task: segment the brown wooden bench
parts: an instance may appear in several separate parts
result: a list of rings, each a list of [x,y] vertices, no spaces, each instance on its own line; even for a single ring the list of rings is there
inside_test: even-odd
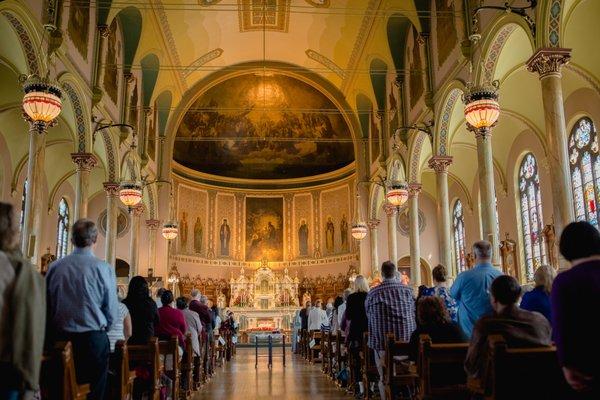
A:
[[[321,353],[322,345],[321,341],[322,339],[321,335],[321,331],[312,331],[309,333],[308,348],[309,346],[308,355],[308,359],[310,363],[314,363],[321,362],[320,353]],[[311,348],[310,344],[314,339],[314,344]]]
[[[322,346],[322,352],[321,350],[322,356],[322,372],[329,376],[330,376],[333,355],[332,346],[332,342],[331,331],[325,331],[323,328],[321,331],[322,342],[321,340]]]
[[[125,341],[121,340],[116,342],[114,352],[111,358],[111,364],[109,369],[114,373],[114,380],[111,386],[107,388],[107,390],[111,399],[116,399],[127,400],[131,398],[135,376],[135,372],[130,370],[129,357],[129,352],[128,347]]]
[[[172,380],[172,390],[171,395],[173,399],[179,399],[180,373],[180,365],[178,337],[174,335],[169,340],[159,341],[159,353],[164,359],[162,364],[163,366],[163,373]],[[171,363],[167,362],[172,359]]]
[[[509,348],[502,335],[491,335],[488,340],[490,351],[486,370],[482,381],[485,382],[485,398],[499,400],[520,398],[533,399],[567,399],[575,397],[563,376],[562,370],[558,362],[555,347]]]
[[[368,332],[365,332],[363,336],[363,349],[360,354],[361,372],[361,376],[365,392],[365,398],[368,399],[370,398],[369,390],[370,388],[370,383],[377,383],[379,380],[379,374],[376,366],[374,357],[374,353],[372,349],[368,347]]]
[[[404,391],[403,395],[407,394],[411,396],[417,393],[418,377],[416,373],[416,367],[408,365],[408,358],[410,351],[410,346],[408,342],[396,341],[394,334],[387,334],[385,346],[385,362],[383,366],[384,379],[383,379],[386,395],[386,399],[392,400],[400,391]]]
[[[337,378],[337,376],[342,369],[348,366],[348,352],[346,351],[345,340],[342,331],[338,330],[335,335],[335,345],[334,358],[335,356],[334,368],[332,368],[332,377],[337,383],[341,385],[341,382]],[[349,380],[346,384],[351,385],[352,378],[351,374],[349,374]]]
[[[85,400],[90,390],[90,384],[85,384],[81,385],[77,383],[75,366],[73,356],[73,351],[71,342],[57,342],[52,350],[43,356],[41,375],[42,379],[40,383],[43,398],[62,400]]]
[[[432,343],[431,339],[429,335],[421,335],[419,339],[419,356],[417,366],[417,371],[420,381],[420,390],[423,398],[434,399],[432,398],[447,399],[470,399],[470,393],[467,387],[467,378],[464,369],[464,362],[468,348],[468,343]]]
[[[194,350],[193,350],[191,333],[187,333],[185,339],[185,344],[183,356],[180,363],[181,369],[181,380],[180,395],[181,399],[186,399],[191,396],[193,389],[194,383],[193,379],[194,359]]]
[[[149,393],[148,398],[152,400],[159,400],[160,396],[160,376],[161,368],[159,354],[160,356],[158,338],[152,337],[147,344],[139,345],[135,345],[127,344],[130,366],[130,370],[141,366],[149,369],[150,378]]]

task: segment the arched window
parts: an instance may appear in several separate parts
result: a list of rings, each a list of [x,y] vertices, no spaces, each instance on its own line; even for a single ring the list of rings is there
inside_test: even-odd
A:
[[[535,268],[540,265],[547,262],[545,246],[542,233],[543,227],[543,219],[539,179],[538,166],[535,157],[532,153],[527,153],[521,163],[519,170],[519,195],[520,203],[522,236],[525,261],[525,267],[526,277],[528,281],[532,281]]]
[[[599,217],[598,202],[600,198],[600,163],[598,139],[597,133],[593,122],[588,118],[582,118],[574,126],[569,139],[569,154],[575,213],[576,220],[581,221],[588,221],[597,228],[599,227],[598,221]]]
[[[457,200],[455,203],[453,211],[453,223],[454,241],[455,259],[457,271],[461,272],[465,270],[467,266],[466,259],[465,237],[464,220],[463,209],[461,201]]]
[[[68,204],[64,198],[62,198],[59,204],[58,210],[57,233],[57,238],[56,257],[61,258],[67,254],[68,247],[69,225],[69,219],[70,217]]]

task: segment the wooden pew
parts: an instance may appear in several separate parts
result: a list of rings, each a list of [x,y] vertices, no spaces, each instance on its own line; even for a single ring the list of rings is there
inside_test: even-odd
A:
[[[421,335],[419,342],[419,356],[417,366],[417,371],[420,381],[420,389],[423,397],[428,398],[453,399],[470,399],[469,389],[467,389],[466,374],[464,370],[464,362],[468,348],[468,343],[445,343],[433,344],[429,335]]]
[[[160,400],[160,376],[161,368],[160,363],[158,338],[152,337],[147,344],[141,345],[128,345],[128,352],[130,365],[130,369],[135,368],[141,365],[148,368],[150,372],[149,399],[154,400]]]
[[[486,382],[485,398],[494,400],[515,399],[515,397],[532,399],[536,398],[543,399],[567,399],[575,397],[563,376],[562,370],[558,362],[555,347],[509,348],[502,335],[491,335],[488,340],[490,348],[488,364],[483,381]]]
[[[369,392],[371,382],[377,383],[379,380],[379,374],[375,363],[373,350],[368,347],[368,332],[365,332],[363,338],[363,350],[360,355],[361,371],[362,377],[361,377],[363,384],[365,392],[365,398],[368,399],[370,398]]]
[[[323,361],[319,357],[322,347],[322,342],[321,331],[311,331],[308,338],[309,346],[309,351],[308,349],[309,356],[308,358],[310,363],[314,363]],[[310,348],[310,343],[314,340],[314,345]]]
[[[333,377],[341,387],[342,383],[336,379],[339,372],[348,365],[349,357],[345,344],[345,338],[343,335],[342,331],[338,330],[335,336],[335,369],[331,372],[333,373]],[[346,383],[350,388],[352,384],[352,372],[349,373],[349,379]]]
[[[410,346],[408,342],[396,341],[394,334],[387,334],[385,346],[385,363],[383,367],[384,377],[384,383],[386,399],[392,400],[400,391],[404,391],[403,395],[413,396],[417,391],[418,377],[415,368],[408,367],[408,358],[410,351]]]
[[[191,333],[187,333],[185,339],[185,347],[183,356],[181,362],[181,389],[180,393],[181,399],[187,399],[191,394],[193,390],[193,380],[194,356],[194,350],[193,350]]]
[[[199,335],[200,355],[198,356],[194,356],[193,363],[193,383],[194,381],[193,389],[194,391],[198,390],[201,386],[203,382],[203,363],[205,352],[205,346],[206,340],[202,334]]]
[[[112,356],[110,370],[113,371],[115,379],[112,386],[106,389],[110,394],[110,399],[116,399],[127,400],[131,398],[135,376],[135,372],[130,370],[129,357],[129,352],[128,347],[125,341],[120,340],[115,343],[115,350]]]
[[[329,375],[331,368],[332,354],[332,350],[331,331],[326,331],[322,328],[321,333],[322,341],[321,339],[322,349],[321,353],[322,355],[322,365],[321,369],[324,374]]]
[[[90,390],[90,384],[79,385],[76,380],[76,373],[71,342],[57,342],[52,350],[43,357],[41,375],[41,390],[43,398],[61,400],[85,400]]]
[[[172,391],[171,395],[174,400],[179,398],[180,374],[180,367],[179,348],[178,337],[174,335],[170,340],[163,341],[159,341],[159,354],[164,357],[163,362],[163,373],[172,380]],[[169,359],[172,359],[172,363],[168,363]]]

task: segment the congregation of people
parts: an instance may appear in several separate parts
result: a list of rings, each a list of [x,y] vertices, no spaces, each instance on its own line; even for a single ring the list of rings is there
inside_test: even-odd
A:
[[[51,350],[56,342],[70,342],[72,346],[77,384],[89,384],[88,399],[111,399],[108,388],[111,378],[115,379],[111,364],[117,342],[121,340],[130,345],[146,345],[154,337],[165,341],[177,336],[180,357],[184,354],[186,335],[190,335],[194,356],[201,356],[200,343],[212,339],[216,333],[233,335],[238,327],[230,310],[226,316],[195,288],[191,291],[190,298],[182,297],[174,298],[173,291],[160,288],[153,299],[148,282],[140,275],[131,278],[125,295],[117,285],[114,268],[94,255],[93,250],[98,234],[97,226],[91,221],[83,219],[75,222],[72,227],[72,253],[52,263],[44,279],[22,255],[16,247],[17,233],[12,206],[0,202],[0,308],[2,312],[0,323],[1,358],[0,363],[0,399],[11,400],[45,397],[40,392],[40,370],[45,350]],[[135,367],[136,379],[133,390],[133,399],[146,398],[145,388],[151,383],[144,381],[144,364]]]
[[[459,273],[450,286],[447,267],[437,265],[432,272],[434,287],[420,287],[416,296],[412,288],[405,284],[393,262],[387,261],[381,265],[382,282],[371,287],[364,276],[358,275],[354,281],[352,290],[347,290],[334,301],[329,299],[333,309],[331,313],[322,307],[322,300],[308,301],[298,315],[298,328],[309,333],[339,329],[343,334],[345,347],[353,359],[364,358],[363,338],[368,337],[367,345],[372,353],[379,377],[376,387],[365,387],[363,379],[356,379],[351,389],[357,398],[363,398],[378,391],[382,399],[386,398],[384,387],[384,364],[387,335],[393,334],[396,340],[409,343],[409,361],[417,362],[420,336],[428,335],[433,343],[469,343],[463,365],[465,371],[449,370],[443,372],[451,382],[451,375],[462,374],[475,381],[484,378],[489,354],[489,339],[499,334],[510,348],[548,347],[554,346],[564,378],[575,398],[600,398],[600,383],[599,350],[595,343],[594,317],[600,309],[600,232],[586,221],[569,224],[564,230],[559,245],[561,254],[572,266],[557,276],[554,267],[546,265],[539,266],[535,271],[533,288],[523,288],[514,277],[504,274],[491,263],[493,250],[491,243],[484,241],[474,242],[475,265],[472,269]],[[351,363],[354,377],[361,377],[361,364]]]

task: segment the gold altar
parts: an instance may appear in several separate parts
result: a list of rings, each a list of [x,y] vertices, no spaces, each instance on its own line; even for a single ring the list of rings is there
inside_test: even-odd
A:
[[[297,276],[292,278],[286,269],[281,273],[275,273],[264,260],[261,267],[248,276],[242,267],[239,276],[230,278],[230,294],[229,307],[237,316],[242,331],[271,331],[275,330],[286,331],[292,328],[294,313],[300,308],[298,292],[299,280]]]

